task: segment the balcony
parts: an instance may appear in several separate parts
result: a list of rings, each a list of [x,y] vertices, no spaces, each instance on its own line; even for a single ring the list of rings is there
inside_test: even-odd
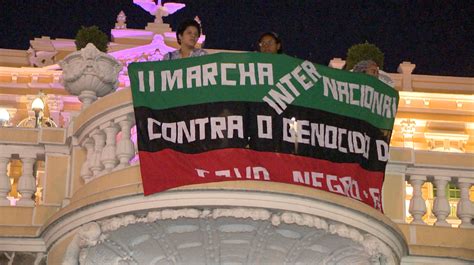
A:
[[[317,254],[336,263],[337,258],[355,258],[335,251],[342,245],[346,246],[346,253],[360,249],[359,260],[376,259],[391,264],[427,261],[431,259],[460,262],[474,259],[474,246],[470,238],[474,237],[472,206],[474,175],[472,168],[473,154],[422,150],[395,143],[391,150],[391,159],[387,168],[383,197],[385,215],[357,201],[322,191],[282,184],[255,182],[227,182],[188,186],[144,197],[136,153],[133,111],[130,89],[123,89],[100,99],[79,113],[66,128],[0,128],[0,212],[1,250],[6,251],[36,253],[37,259],[48,249],[48,262],[60,262],[64,257],[74,259],[71,253],[88,248],[93,249],[100,238],[111,236],[109,243],[99,245],[88,253],[91,262],[101,260],[96,254],[108,247],[120,244],[135,245],[135,251],[144,249],[148,243],[164,250],[159,256],[166,260],[176,258],[184,263],[192,261],[190,254],[198,250],[206,254],[195,258],[209,263],[239,261],[236,257],[249,256],[248,262],[272,262],[284,258],[290,263],[308,261]],[[127,252],[107,253],[109,258],[126,257]],[[455,199],[445,195],[447,187],[456,191]],[[157,239],[139,237],[148,233],[157,234]],[[164,226],[150,228],[150,223],[160,221]],[[198,238],[206,238],[204,245]],[[219,222],[223,217],[227,222]]]

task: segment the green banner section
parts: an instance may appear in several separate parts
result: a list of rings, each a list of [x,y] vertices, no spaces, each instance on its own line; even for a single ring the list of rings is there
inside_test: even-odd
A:
[[[157,110],[205,103],[235,101],[258,102],[267,104],[274,109],[276,114],[283,114],[288,106],[292,105],[317,109],[362,120],[382,129],[392,129],[398,104],[398,92],[377,79],[368,75],[350,72],[331,68],[284,55],[275,55],[259,53],[221,53],[206,56],[167,61],[132,63],[128,68],[134,107],[146,107]]]

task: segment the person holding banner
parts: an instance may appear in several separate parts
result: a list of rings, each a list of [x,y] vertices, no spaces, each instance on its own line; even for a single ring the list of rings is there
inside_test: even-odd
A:
[[[176,35],[178,44],[180,44],[180,49],[168,53],[164,55],[163,60],[170,60],[207,55],[207,53],[205,50],[195,47],[199,38],[201,34],[201,29],[200,24],[196,21],[192,19],[188,19],[182,22],[181,22],[177,30]]]
[[[282,53],[282,44],[280,39],[276,33],[272,32],[266,32],[259,36],[258,42],[259,52],[263,53],[280,54]]]
[[[362,60],[355,65],[353,69],[353,72],[365,73],[365,74],[373,76],[377,78],[378,78],[379,74],[379,69],[377,64],[372,60]]]
[[[379,79],[379,80],[392,87],[394,87],[394,83],[392,79],[388,76],[388,74],[383,71],[380,70],[377,64],[372,60],[362,60],[355,65],[353,69],[353,72],[358,72],[367,74],[375,77]]]

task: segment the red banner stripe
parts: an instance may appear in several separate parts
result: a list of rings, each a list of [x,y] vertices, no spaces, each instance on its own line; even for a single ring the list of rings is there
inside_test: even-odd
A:
[[[381,203],[381,194],[384,172],[376,172],[365,170],[356,163],[337,163],[324,160],[287,154],[253,151],[255,150],[230,148],[216,150],[195,154],[187,154],[168,149],[157,152],[139,151],[142,178],[145,196],[150,194],[181,186],[222,181],[245,180],[271,181],[305,186],[327,191],[356,199],[365,203],[377,209],[382,210]]]

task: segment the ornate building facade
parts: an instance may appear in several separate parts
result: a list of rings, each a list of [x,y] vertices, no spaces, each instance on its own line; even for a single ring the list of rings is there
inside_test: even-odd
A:
[[[474,78],[421,75],[413,74],[416,64],[401,62],[397,73],[388,73],[401,96],[392,138],[389,163],[387,167],[383,192],[383,214],[353,199],[309,188],[284,184],[238,181],[187,186],[144,197],[136,149],[136,134],[127,65],[131,62],[157,60],[178,45],[169,25],[157,22],[149,24],[146,29],[127,29],[124,12],[118,15],[108,54],[99,53],[92,45],[76,53],[73,40],[44,37],[32,40],[29,51],[0,49],[0,264],[313,264],[472,264],[474,260],[473,190],[474,176]],[[329,65],[335,68],[343,68],[345,61],[335,57]]]

